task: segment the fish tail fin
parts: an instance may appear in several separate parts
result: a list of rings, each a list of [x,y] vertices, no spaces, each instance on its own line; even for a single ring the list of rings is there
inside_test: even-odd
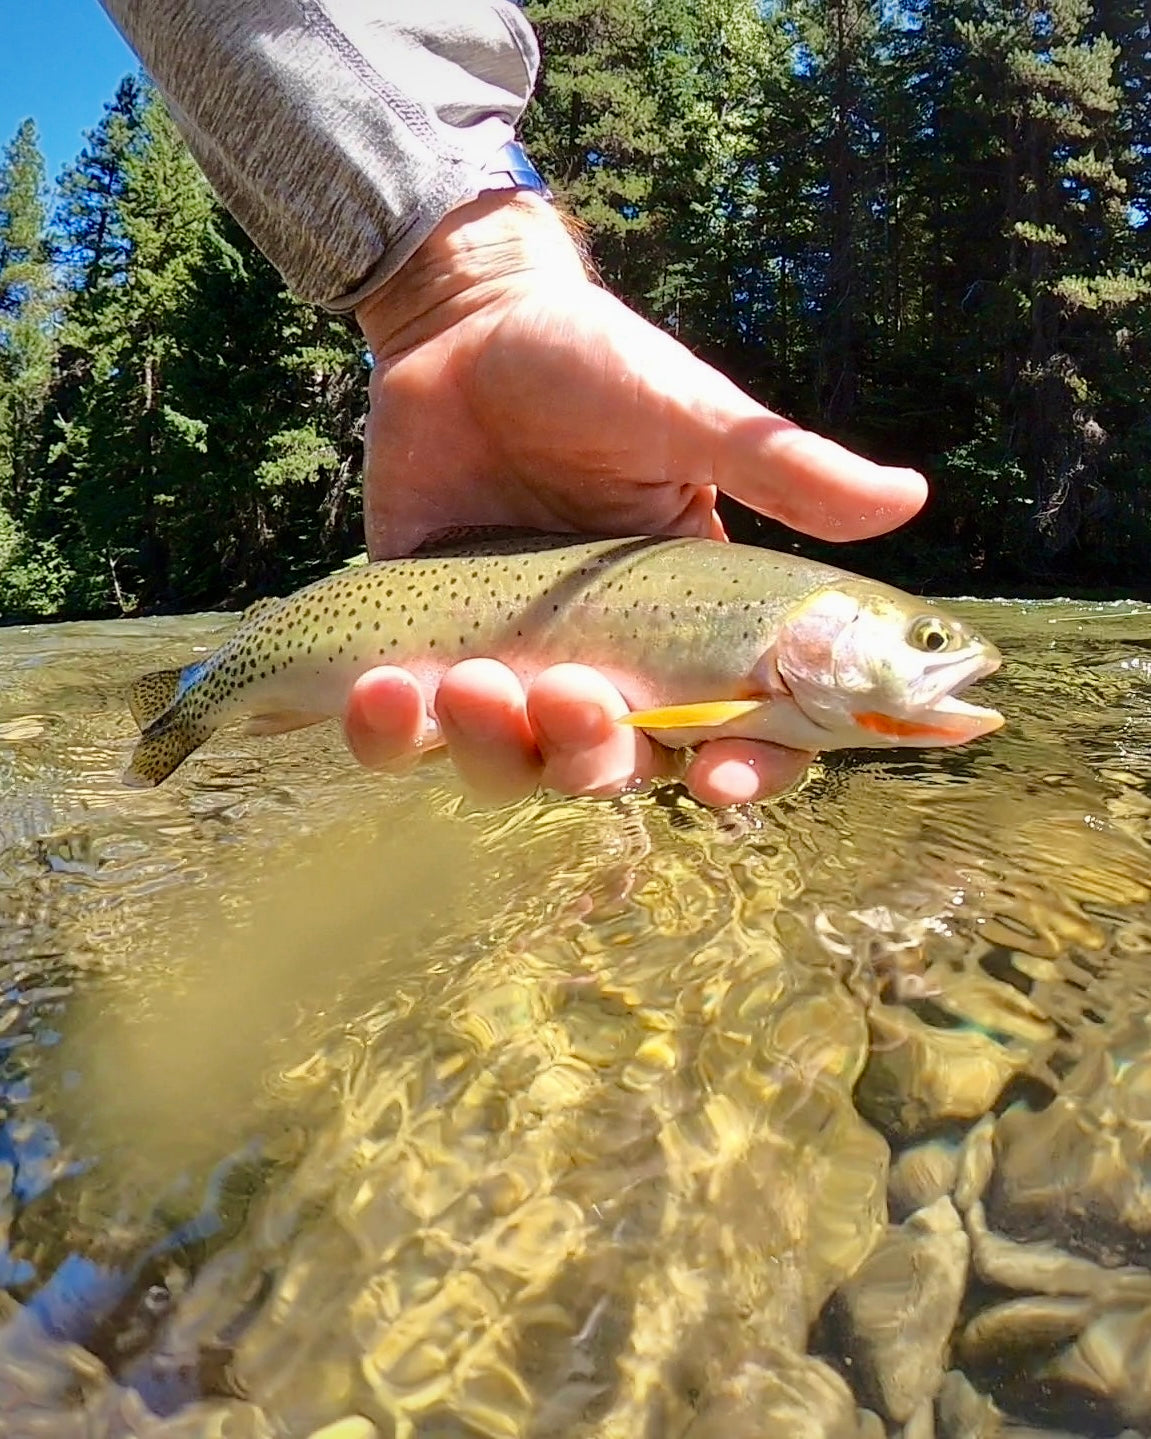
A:
[[[133,718],[141,732],[145,731],[168,709],[174,704],[185,676],[194,666],[187,666],[183,668],[161,670],[144,674],[129,689],[128,702]]]
[[[193,714],[190,705],[179,701],[165,710],[145,728],[122,778],[125,785],[135,788],[148,788],[157,786],[210,737],[216,727],[202,715]]]

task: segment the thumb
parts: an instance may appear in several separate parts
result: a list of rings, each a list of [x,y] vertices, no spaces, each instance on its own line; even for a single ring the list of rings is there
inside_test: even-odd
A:
[[[665,477],[681,483],[710,483],[747,506],[815,537],[839,542],[869,538],[898,527],[920,511],[927,497],[927,481],[917,471],[877,464],[770,411],[667,334],[626,311],[616,317],[616,338],[632,372],[631,394],[646,397],[636,409],[663,416],[663,449],[674,472]]]
[[[870,538],[897,528],[917,514],[927,499],[927,479],[915,470],[879,465],[831,441],[764,410],[760,414],[741,417],[730,427],[714,472],[717,487],[749,507],[770,516],[799,531],[824,540],[844,542]]]

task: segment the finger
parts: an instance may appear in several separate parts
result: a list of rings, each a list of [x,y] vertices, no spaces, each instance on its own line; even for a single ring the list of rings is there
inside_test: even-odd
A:
[[[422,691],[412,675],[398,667],[379,667],[366,672],[354,683],[344,715],[344,733],[349,749],[360,764],[372,769],[404,770],[418,759],[426,725],[426,708]]]
[[[506,666],[494,660],[478,658],[460,662],[446,673],[436,693],[436,713],[453,761],[466,785],[483,799],[503,804],[532,794],[540,784],[543,766],[527,717],[525,692],[516,675]]]
[[[594,669],[574,664],[559,664],[543,672],[529,689],[527,715],[544,760],[543,785],[568,795],[615,795],[652,779],[666,770],[669,758],[640,731],[618,725],[615,721],[629,710],[626,701],[610,682]]]
[[[758,801],[787,789],[797,781],[815,757],[813,753],[794,750],[771,744],[737,739],[718,739],[703,745],[688,767],[684,781],[695,798],[710,806],[724,806]]]
[[[868,538],[891,531],[914,516],[924,505],[928,491],[926,478],[914,470],[876,464],[832,441],[764,411],[732,428],[716,477],[721,489],[751,507],[772,516],[793,528],[825,540],[848,541]]]
[[[927,499],[927,481],[916,470],[878,465],[769,411],[669,335],[644,321],[601,291],[584,300],[585,324],[599,327],[600,343],[596,352],[607,372],[633,381],[615,388],[600,404],[600,432],[631,436],[631,456],[660,453],[667,457],[660,479],[679,485],[708,482],[751,507],[818,538],[844,541],[870,537],[894,529],[917,513]],[[647,421],[659,416],[659,441]]]

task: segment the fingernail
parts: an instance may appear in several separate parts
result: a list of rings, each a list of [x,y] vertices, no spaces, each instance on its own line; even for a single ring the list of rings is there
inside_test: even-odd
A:
[[[556,749],[583,749],[601,741],[611,729],[611,722],[602,707],[593,701],[571,701],[546,712],[546,716],[535,716],[536,726],[549,747]]]
[[[729,803],[745,803],[755,799],[759,792],[762,782],[762,773],[759,765],[752,757],[740,760],[729,759],[723,762],[714,772],[712,778],[730,797]]]

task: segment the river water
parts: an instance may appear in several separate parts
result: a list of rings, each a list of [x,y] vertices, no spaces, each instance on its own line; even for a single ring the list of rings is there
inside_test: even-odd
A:
[[[979,689],[1008,715],[1005,731],[964,750],[835,756],[777,804],[713,815],[673,792],[618,803],[539,800],[495,813],[468,808],[442,764],[386,780],[356,770],[332,725],[269,741],[222,734],[156,792],[119,786],[132,732],[123,689],[138,672],[185,661],[231,629],[225,616],[3,629],[0,646],[0,1435],[346,1439],[786,1439],[1151,1434],[1151,608],[991,601],[956,605],[1005,651],[1004,671]]]

